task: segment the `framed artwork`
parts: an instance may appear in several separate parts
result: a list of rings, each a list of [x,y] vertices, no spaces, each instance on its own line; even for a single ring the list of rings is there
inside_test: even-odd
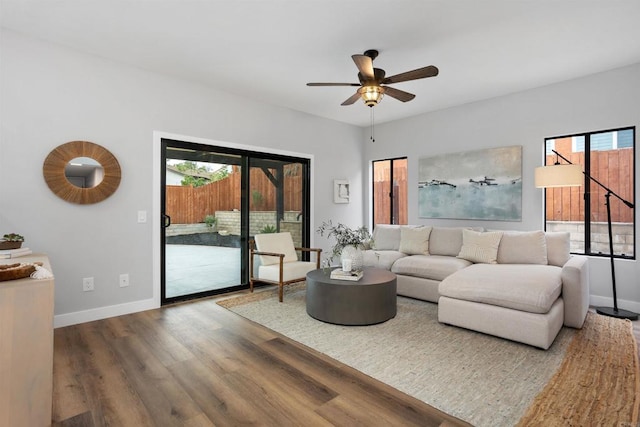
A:
[[[349,203],[350,193],[350,188],[348,180],[334,180],[334,203]]]
[[[510,146],[482,150],[440,155],[420,158],[418,175],[419,211],[419,218],[469,219],[507,221],[522,221],[522,146]]]

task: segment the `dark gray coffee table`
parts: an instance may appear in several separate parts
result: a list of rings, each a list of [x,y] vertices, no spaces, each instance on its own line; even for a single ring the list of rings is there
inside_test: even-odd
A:
[[[322,269],[310,271],[306,276],[306,308],[309,315],[319,320],[330,323],[345,325],[369,325],[383,322],[395,317],[397,310],[397,286],[396,275],[387,270],[375,268],[365,268],[363,277],[358,281],[335,280],[330,278],[330,273]]]

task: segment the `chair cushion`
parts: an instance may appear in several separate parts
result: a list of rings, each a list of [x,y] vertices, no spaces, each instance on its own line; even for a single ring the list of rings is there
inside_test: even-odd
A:
[[[283,265],[283,281],[288,281],[298,279],[304,280],[308,272],[316,269],[316,262],[297,261],[289,262]],[[278,282],[279,280],[279,265],[261,265],[258,269],[258,279],[267,280]]]
[[[561,268],[556,266],[527,264],[505,264],[501,265],[475,264],[450,275],[439,284],[439,292],[441,296],[469,301],[489,304],[534,313],[547,313],[562,292]]]
[[[433,227],[427,226],[403,226],[401,229],[401,237],[399,249],[400,252],[410,255],[429,255],[429,237]]]
[[[298,261],[298,258],[290,232],[283,232],[281,233],[276,233],[256,234],[254,238],[256,245],[258,251],[278,253],[285,254],[284,261],[285,263]],[[260,261],[262,266],[266,266],[274,264],[279,264],[279,258],[274,256],[264,256],[260,255]]]
[[[400,245],[401,233],[399,225],[377,224],[374,229],[373,238],[372,249],[381,250],[391,250],[398,251]]]
[[[538,264],[545,265],[548,263],[547,258],[547,245],[544,231],[539,230],[537,231],[524,232],[514,231],[505,231],[500,241],[497,256],[497,260],[498,264]]]
[[[391,268],[395,261],[408,255],[398,251],[388,250],[367,250],[363,252],[363,265],[368,267],[372,267],[383,268],[387,270],[391,270]]]
[[[485,232],[479,232],[471,230],[463,229],[463,243],[458,257],[476,263],[497,264],[497,255],[500,242],[503,232],[499,231]]]
[[[413,256],[402,258],[394,262],[391,271],[396,274],[425,278],[440,281],[459,270],[472,265],[472,263],[463,259],[453,257],[433,255],[413,255]]]

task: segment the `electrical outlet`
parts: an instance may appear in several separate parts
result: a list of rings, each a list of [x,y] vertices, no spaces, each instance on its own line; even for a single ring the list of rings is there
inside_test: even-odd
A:
[[[145,210],[141,210],[137,212],[137,222],[140,223],[146,223],[147,221],[147,211]]]
[[[129,275],[127,274],[120,274],[119,279],[120,288],[121,287],[125,287],[129,286]]]
[[[83,291],[87,292],[88,291],[94,291],[94,279],[93,277],[89,277],[87,278],[83,278]]]

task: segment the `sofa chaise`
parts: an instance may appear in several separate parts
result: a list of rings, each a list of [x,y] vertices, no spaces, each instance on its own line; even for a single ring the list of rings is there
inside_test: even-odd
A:
[[[562,326],[582,328],[588,308],[589,296],[588,258],[581,256],[571,256],[569,252],[569,233],[559,232],[529,231],[483,231],[478,228],[382,225],[375,226],[371,249],[363,251],[364,265],[388,269],[397,275],[397,294],[438,303],[438,320],[443,323],[481,332],[546,349],[550,347]]]

